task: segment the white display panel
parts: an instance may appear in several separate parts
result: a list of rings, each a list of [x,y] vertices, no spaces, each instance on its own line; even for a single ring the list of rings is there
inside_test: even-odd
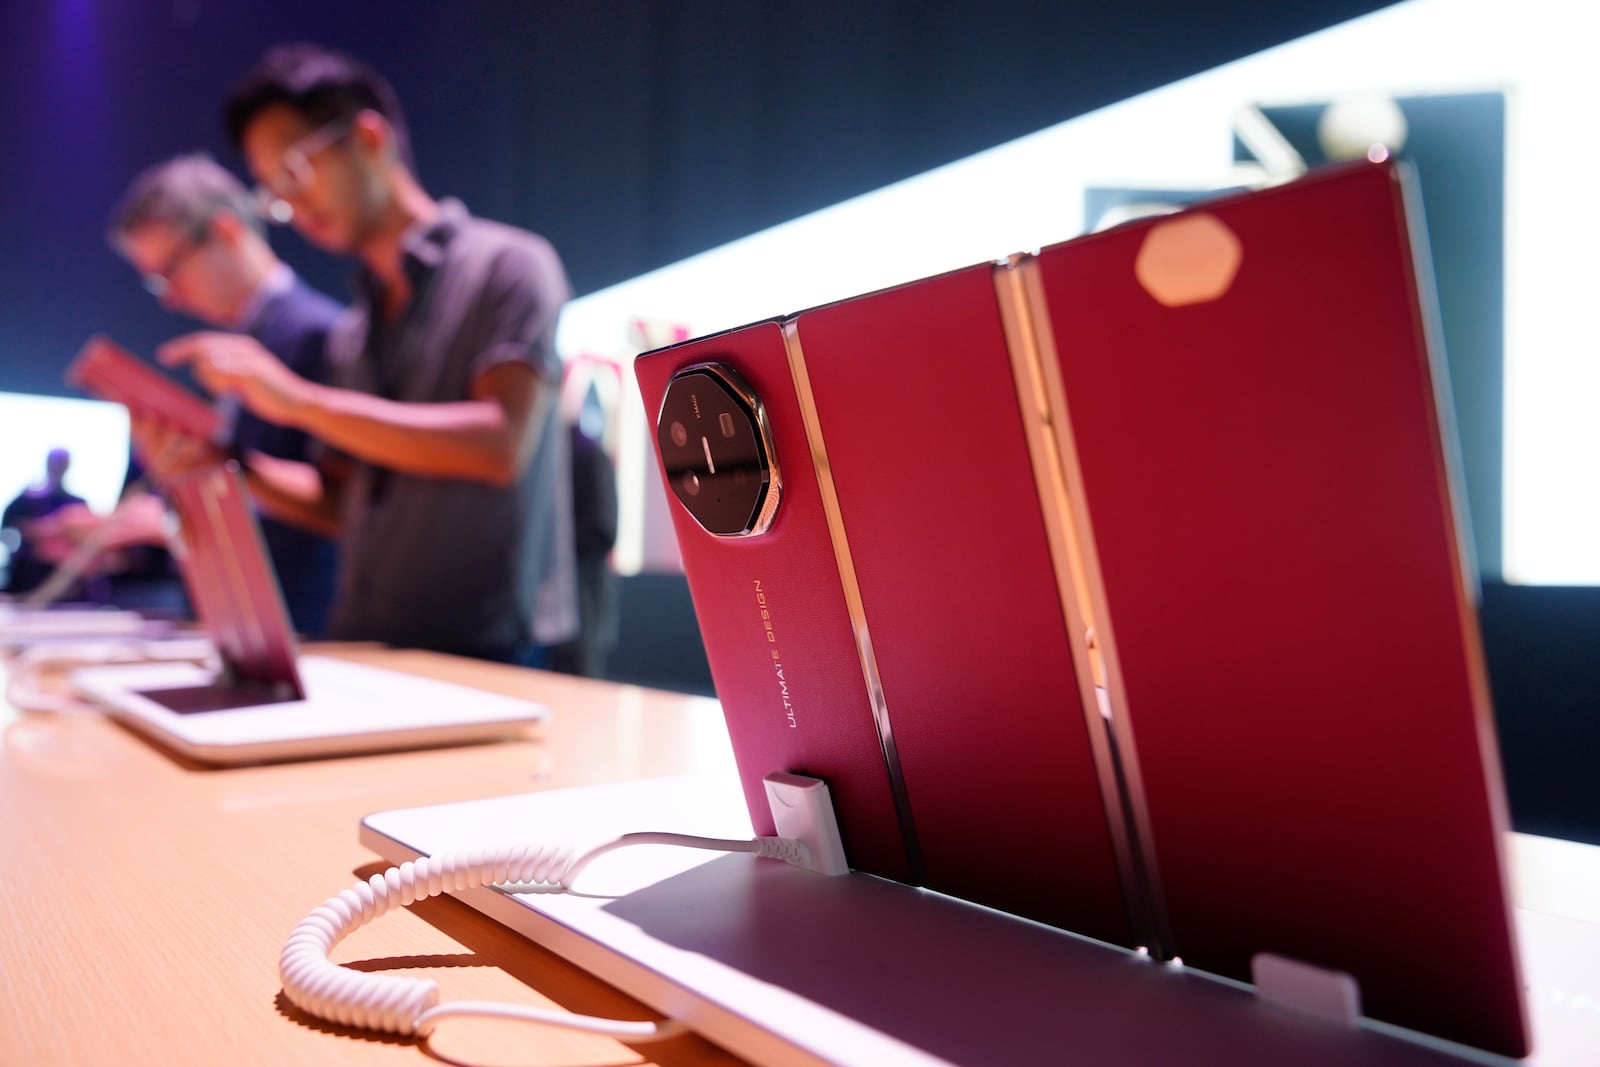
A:
[[[0,508],[44,478],[47,454],[56,447],[69,450],[72,460],[64,482],[67,490],[83,498],[96,511],[110,510],[118,500],[127,470],[129,454],[129,422],[126,409],[120,405],[89,400],[0,392]]]
[[[1600,15],[1564,0],[1411,0],[1096,111],[938,169],[753,235],[574,301],[563,316],[558,342],[564,355],[602,355],[623,365],[673,331],[695,336],[1064,240],[1083,231],[1083,191],[1090,186],[1209,188],[1235,181],[1231,148],[1236,111],[1244,104],[1324,101],[1361,93],[1403,96],[1495,91],[1507,93],[1504,508],[1503,570],[1510,581],[1600,585],[1600,494],[1583,488],[1600,453],[1600,345],[1589,321],[1600,272],[1589,252],[1600,240],[1600,216],[1585,206],[1587,189],[1600,175],[1600,139],[1592,136],[1592,72],[1588,52]],[[623,402],[617,454],[624,520],[616,558],[624,572],[656,568],[671,555],[671,534],[644,522],[648,440],[636,393]]]

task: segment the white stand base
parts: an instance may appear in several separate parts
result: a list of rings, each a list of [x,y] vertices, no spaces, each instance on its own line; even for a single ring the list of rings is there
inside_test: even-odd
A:
[[[648,846],[616,852],[585,871],[581,895],[473,890],[461,900],[757,1064],[895,1065],[1089,1063],[1145,1064],[1228,1063],[1413,1067],[1510,1061],[1371,1024],[1341,1027],[1278,1009],[1279,1002],[1312,1009],[1321,996],[1253,994],[1249,988],[959,901],[856,873],[830,878],[774,861]],[[563,790],[380,813],[363,820],[361,841],[392,862],[514,838],[585,846],[629,831],[660,830],[720,836],[750,835],[741,792],[732,777],[706,776]],[[1534,1063],[1567,1063],[1548,1044]],[[1353,1019],[1347,999],[1332,1017]],[[1313,977],[1311,988],[1331,991],[1333,985]]]
[[[1252,977],[1258,996],[1275,1004],[1334,1023],[1352,1027],[1358,1024],[1360,1017],[1360,995],[1358,982],[1348,973],[1331,970],[1268,953],[1259,953],[1252,958]]]

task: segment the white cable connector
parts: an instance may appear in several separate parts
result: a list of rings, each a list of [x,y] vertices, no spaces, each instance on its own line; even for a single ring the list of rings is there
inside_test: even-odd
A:
[[[352,931],[393,909],[445,892],[483,886],[548,886],[570,889],[581,871],[597,858],[617,849],[638,844],[667,844],[781,859],[792,865],[834,876],[848,871],[826,784],[818,779],[777,772],[764,780],[779,836],[748,839],[718,839],[668,833],[630,833],[575,857],[570,849],[545,846],[523,846],[426,857],[391,868],[328,899],[295,927],[280,955],[280,974],[286,998],[307,1013],[339,1024],[405,1035],[427,1036],[440,1018],[456,1015],[489,1015],[602,1033],[639,1044],[683,1033],[683,1025],[671,1019],[656,1023],[602,1019],[513,1005],[463,1001],[440,1005],[438,986],[433,980],[360,972],[330,962],[330,949]]]
[[[805,849],[804,861],[795,864],[825,875],[834,876],[849,872],[828,787],[823,780],[784,772],[775,772],[764,779],[765,790],[773,816],[778,837],[799,842]]]

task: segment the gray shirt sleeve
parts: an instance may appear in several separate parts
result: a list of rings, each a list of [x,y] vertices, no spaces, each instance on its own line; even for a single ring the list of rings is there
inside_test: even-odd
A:
[[[560,310],[570,295],[570,288],[558,258],[549,244],[535,238],[501,250],[490,265],[482,297],[483,337],[488,343],[470,364],[470,377],[474,379],[501,363],[526,362],[546,381],[560,382],[563,367],[555,349],[555,333]]]

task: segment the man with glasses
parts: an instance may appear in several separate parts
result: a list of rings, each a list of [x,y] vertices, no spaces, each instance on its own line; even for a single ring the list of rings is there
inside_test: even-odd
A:
[[[568,443],[555,410],[563,371],[553,344],[557,315],[571,292],[562,265],[547,242],[531,233],[471,216],[459,202],[432,198],[415,178],[404,119],[389,85],[358,61],[313,45],[273,49],[237,89],[226,109],[227,124],[276,219],[288,219],[313,245],[358,261],[357,300],[329,337],[329,385],[308,381],[249,338],[204,332],[171,342],[157,353],[166,364],[191,366],[202,384],[272,421],[306,430],[352,461],[347,465],[252,464],[251,484],[263,506],[284,517],[340,525],[342,563],[330,634],[537,665],[577,627]]]
[[[323,378],[326,337],[342,310],[336,302],[308,286],[274,253],[266,240],[256,200],[235,176],[202,152],[172,159],[143,171],[132,183],[111,214],[108,241],[142,275],[146,287],[165,307],[223,329],[240,331],[255,339],[301,376],[314,381]],[[264,516],[261,528],[296,629],[311,636],[322,634],[334,588],[337,553],[334,543],[322,534]],[[306,461],[311,445],[306,433],[267,422],[230,402],[233,418],[232,444],[240,455],[258,454],[286,461]]]

